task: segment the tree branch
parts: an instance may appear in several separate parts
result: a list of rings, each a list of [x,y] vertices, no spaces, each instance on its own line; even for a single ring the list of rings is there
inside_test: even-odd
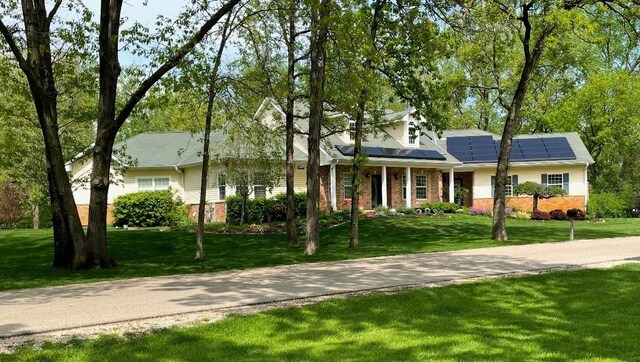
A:
[[[240,0],[230,0],[215,13],[211,17],[194,35],[191,39],[184,44],[169,60],[160,67],[149,77],[143,81],[137,89],[130,97],[115,119],[114,125],[117,129],[122,126],[137,104],[144,96],[148,90],[168,72],[174,68],[205,36],[218,22],[221,18],[233,9]]]

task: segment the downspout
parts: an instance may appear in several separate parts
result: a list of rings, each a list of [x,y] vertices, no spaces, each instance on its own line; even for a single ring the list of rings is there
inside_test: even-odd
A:
[[[175,165],[174,168],[176,171],[177,172],[181,174],[181,180],[182,196],[182,200],[184,203],[185,195],[185,175],[183,171],[179,169],[177,165]]]
[[[585,191],[585,210],[584,210],[586,213],[587,204],[589,199],[590,185],[589,187],[588,176],[588,170],[589,162],[585,163],[584,177]]]

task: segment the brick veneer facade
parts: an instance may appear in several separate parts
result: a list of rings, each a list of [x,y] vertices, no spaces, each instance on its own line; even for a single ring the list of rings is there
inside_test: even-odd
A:
[[[585,209],[585,196],[562,196],[548,199],[541,199],[538,203],[538,210],[548,212],[556,209],[560,209],[564,211],[573,208]],[[532,197],[522,196],[524,197],[507,197],[507,207],[514,207],[518,210],[528,211],[532,211],[532,206],[533,204]],[[492,209],[493,205],[493,198],[481,198],[473,200],[473,206],[488,209]]]
[[[412,199],[411,204],[413,207],[418,206],[422,203],[427,202],[441,201],[442,179],[440,170],[434,169],[411,168],[411,173]],[[402,176],[405,175],[406,169],[402,168],[387,167],[387,201],[390,208],[406,207],[406,203],[402,191]],[[382,167],[376,166],[365,167],[363,173],[365,176],[362,183],[360,201],[360,207],[366,210],[373,210],[372,199],[372,176],[378,175],[382,175]],[[337,210],[343,210],[351,202],[345,199],[344,186],[344,177],[350,173],[352,167],[340,165],[336,167],[336,188]],[[427,199],[417,199],[416,194],[416,175],[427,175]],[[328,190],[324,190],[320,192],[329,195]],[[328,210],[328,208],[323,208],[323,210]],[[325,185],[329,186],[328,181]],[[368,179],[365,175],[369,175]]]
[[[88,225],[88,223],[89,205],[77,205],[77,208],[79,215],[81,223],[84,226]],[[108,205],[107,208],[107,225],[111,225],[115,221],[115,217],[113,215],[113,205]]]
[[[205,210],[205,221],[222,222],[226,222],[226,204],[223,200],[219,202],[213,202],[213,215],[207,215]],[[199,206],[198,204],[190,204],[189,207],[189,217],[193,220],[197,221],[197,218]],[[207,216],[210,218],[207,221]]]
[[[462,187],[468,190],[468,192],[463,199],[463,205],[469,207],[473,204],[473,172],[454,172],[454,183],[458,178],[462,183]],[[449,172],[442,172],[442,191],[449,189]],[[443,201],[449,201],[447,199]]]

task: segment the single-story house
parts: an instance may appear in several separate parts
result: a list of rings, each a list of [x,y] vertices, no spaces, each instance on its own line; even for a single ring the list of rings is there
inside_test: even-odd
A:
[[[384,114],[384,127],[374,134],[367,134],[362,146],[368,157],[360,206],[368,210],[382,204],[391,208],[404,207],[416,207],[425,202],[454,201],[454,187],[459,186],[469,190],[462,203],[467,206],[491,208],[494,179],[500,136],[480,130],[447,130],[439,137],[432,133],[426,135],[418,129],[423,120],[415,118],[411,110]],[[114,174],[108,197],[110,206],[117,196],[131,192],[172,188],[184,202],[192,207],[191,214],[195,215],[199,198],[202,147],[201,136],[183,132],[139,134],[115,145],[114,164],[126,164],[126,171]],[[550,134],[519,135],[514,138],[509,175],[513,184],[530,181],[563,187],[566,196],[539,201],[539,209],[544,210],[577,208],[584,209],[588,199],[587,167],[594,162],[577,133],[552,133]],[[329,117],[343,117],[346,131],[330,134],[323,139],[321,150],[321,209],[326,210],[339,210],[349,206],[351,195],[351,164],[353,152],[353,136],[352,123],[341,114],[333,114]],[[296,126],[299,133],[294,140],[295,192],[306,191],[307,137],[308,123],[304,117],[309,113],[303,105],[296,105]],[[236,191],[226,184],[224,168],[220,165],[211,165],[207,198],[210,209],[210,220],[225,221],[224,199]],[[83,223],[87,221],[89,199],[88,176],[91,170],[91,158],[80,157],[66,166],[76,186],[74,194]],[[274,125],[284,121],[284,115],[275,103],[266,99],[256,113],[256,118],[268,125]],[[271,190],[256,184],[251,197],[268,197],[285,191],[284,178],[280,185]],[[530,196],[510,196],[507,203],[522,210],[530,210],[532,204]],[[214,144],[225,138],[224,133],[214,132],[211,137]]]

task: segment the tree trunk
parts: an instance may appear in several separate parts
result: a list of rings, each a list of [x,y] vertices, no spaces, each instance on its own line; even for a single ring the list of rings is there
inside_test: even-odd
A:
[[[361,91],[358,104],[358,111],[356,116],[354,148],[352,171],[353,172],[352,179],[351,217],[350,224],[350,233],[349,248],[357,248],[358,244],[359,222],[359,203],[361,176],[363,163],[363,158],[361,154],[361,147],[362,143],[364,114],[366,105],[367,93],[365,86]]]
[[[532,211],[534,212],[538,211],[538,207],[539,197],[537,194],[534,194],[532,198],[533,200],[533,206]]]
[[[246,215],[246,210],[247,200],[248,194],[244,192],[242,194],[241,217],[240,218],[240,225],[243,225],[245,221]]]
[[[34,230],[39,230],[40,228],[40,213],[39,206],[37,203],[33,203],[31,207],[32,219],[32,226]]]
[[[62,268],[71,268],[73,257],[73,244],[71,238],[66,231],[65,224],[59,202],[57,189],[55,185],[50,167],[47,167],[47,171],[49,187],[48,186],[52,216],[54,244],[54,250],[53,267]]]
[[[287,76],[287,97],[285,113],[285,126],[286,138],[285,142],[286,154],[286,197],[287,209],[286,222],[287,240],[289,244],[297,244],[296,213],[294,181],[294,174],[295,170],[294,161],[294,114],[295,80],[295,66],[296,62],[295,55],[295,35],[296,31],[295,22],[295,8],[289,17],[289,38],[287,44],[287,57],[288,61]],[[295,7],[295,3],[289,5]]]
[[[519,82],[508,110],[498,155],[494,196],[492,235],[492,239],[502,241],[508,240],[505,218],[506,198],[506,185],[508,181],[508,172],[512,142],[519,122],[519,116],[525,97],[530,78],[537,66],[538,61],[544,49],[545,39],[551,34],[555,27],[554,25],[547,25],[543,30],[539,36],[534,47],[533,52],[530,51],[531,25],[529,21],[529,12],[534,3],[528,3],[523,6],[523,11],[521,20],[525,27],[525,35],[523,39],[523,44],[525,59]]]
[[[311,6],[310,77],[310,101],[308,148],[307,179],[307,215],[305,255],[315,255],[318,248],[320,239],[319,230],[319,208],[320,188],[319,175],[321,123],[323,118],[325,58],[325,45],[328,31],[326,22],[329,14],[329,0],[314,0]]]
[[[228,36],[228,31],[231,19],[232,12],[229,12],[223,28],[220,42],[214,63],[209,86],[208,95],[207,113],[205,123],[201,180],[200,188],[197,229],[196,234],[197,239],[195,260],[204,260],[204,249],[203,245],[204,235],[204,223],[205,213],[206,195],[210,155],[210,140],[213,106],[217,93],[216,89],[218,76],[219,67],[221,62],[221,58]]]

